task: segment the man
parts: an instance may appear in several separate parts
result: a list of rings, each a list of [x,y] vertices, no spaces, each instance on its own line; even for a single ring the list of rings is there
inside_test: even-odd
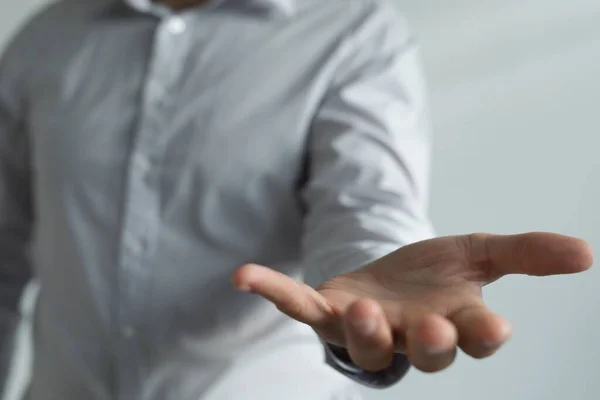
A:
[[[440,371],[452,363],[458,347],[475,358],[490,356],[510,337],[510,325],[483,305],[481,287],[511,273],[542,275],[580,272],[592,265],[591,249],[581,240],[552,234],[538,233],[510,236],[479,234],[434,239],[426,214],[429,143],[427,109],[416,47],[404,21],[382,0],[297,0],[151,1],[65,0],[50,6],[35,17],[11,43],[0,65],[0,240],[4,347],[9,350],[20,290],[31,277],[40,285],[34,320],[34,357],[27,400],[308,398],[315,399],[355,398],[347,377],[372,387],[387,387],[402,378],[410,363],[424,371]]]

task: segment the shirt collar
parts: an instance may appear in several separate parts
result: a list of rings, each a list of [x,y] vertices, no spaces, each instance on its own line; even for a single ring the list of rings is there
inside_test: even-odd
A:
[[[205,7],[210,9],[222,7],[227,8],[235,8],[236,10],[261,11],[275,12],[287,16],[291,16],[295,14],[297,5],[295,0],[211,0]],[[151,0],[124,0],[128,5],[137,10],[147,12],[158,12],[162,14],[167,12],[166,8],[155,3]]]

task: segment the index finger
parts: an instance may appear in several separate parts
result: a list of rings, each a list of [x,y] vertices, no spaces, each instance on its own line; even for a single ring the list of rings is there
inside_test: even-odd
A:
[[[237,269],[232,278],[232,282],[236,289],[257,294],[272,302],[278,309],[290,317],[300,322],[313,326],[321,325],[327,322],[329,318],[336,315],[336,311],[323,296],[309,286],[275,270],[255,264],[247,264]]]

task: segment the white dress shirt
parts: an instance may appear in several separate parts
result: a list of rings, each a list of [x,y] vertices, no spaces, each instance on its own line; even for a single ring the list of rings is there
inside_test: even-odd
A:
[[[361,381],[360,372],[325,366],[323,350],[311,329],[290,321],[263,299],[234,291],[229,284],[232,271],[245,262],[261,263],[314,285],[386,254],[400,246],[432,236],[426,210],[430,142],[426,99],[415,43],[403,18],[381,0],[225,0],[175,13],[147,1],[65,0],[51,5],[35,16],[11,43],[0,65],[0,223],[1,325],[6,347],[17,319],[16,306],[22,288],[32,277],[40,288],[33,317],[33,360],[27,394],[29,400],[172,400],[277,398],[328,399],[346,392],[349,381],[343,374]]]

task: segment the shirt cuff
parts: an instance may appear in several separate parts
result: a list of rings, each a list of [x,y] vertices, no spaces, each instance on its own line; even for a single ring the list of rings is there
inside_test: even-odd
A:
[[[347,349],[327,343],[322,340],[325,350],[325,361],[330,366],[347,377],[363,385],[371,388],[382,389],[388,388],[397,383],[404,377],[410,368],[410,363],[404,354],[395,354],[392,363],[386,369],[375,372],[366,371],[361,369],[352,362]]]

